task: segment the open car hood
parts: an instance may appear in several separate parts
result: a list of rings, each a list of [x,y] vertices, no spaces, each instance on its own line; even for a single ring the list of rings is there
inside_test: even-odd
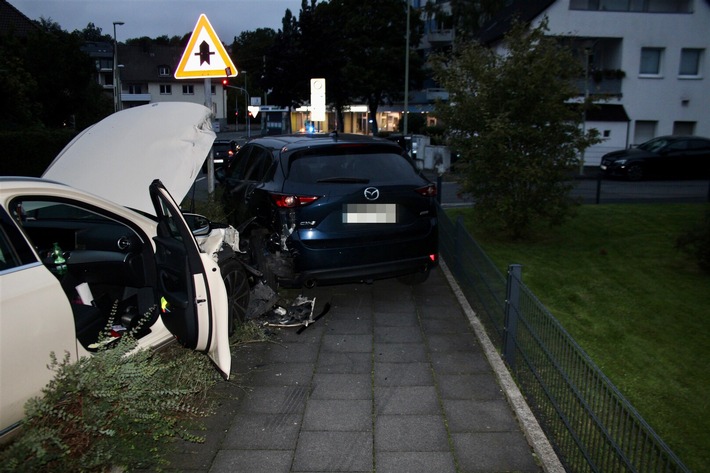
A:
[[[155,215],[149,192],[149,185],[156,179],[160,179],[177,203],[181,203],[198,175],[216,136],[211,127],[211,111],[202,105],[184,102],[163,102],[131,108],[113,114],[83,131],[64,148],[49,166],[42,177],[64,183],[134,209]]]

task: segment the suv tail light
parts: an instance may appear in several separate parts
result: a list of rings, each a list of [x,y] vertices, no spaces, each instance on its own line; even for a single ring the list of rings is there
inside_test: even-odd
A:
[[[300,195],[278,194],[272,193],[271,197],[276,206],[280,208],[293,208],[300,207],[308,205],[316,200],[320,198],[320,196],[306,196]]]
[[[416,192],[423,196],[428,197],[435,197],[437,194],[437,189],[436,185],[432,184],[428,184],[430,185],[425,186],[415,189]]]

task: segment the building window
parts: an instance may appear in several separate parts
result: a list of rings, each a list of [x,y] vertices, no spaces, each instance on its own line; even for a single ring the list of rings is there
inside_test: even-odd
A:
[[[182,86],[182,91],[183,95],[194,95],[194,85],[188,84]]]
[[[656,137],[657,121],[649,121],[637,120],[635,124],[634,137],[634,144],[638,145]]]
[[[692,0],[570,0],[570,10],[603,11],[647,12],[658,13],[692,13]]]
[[[170,68],[167,66],[159,66],[158,68],[158,72],[159,76],[164,77],[170,76]]]
[[[698,77],[700,74],[700,66],[703,49],[682,48],[681,52],[681,56],[679,68],[679,75],[682,76]]]
[[[685,121],[675,121],[673,124],[673,135],[694,135],[695,131],[695,122]]]
[[[216,94],[216,90],[215,85],[211,85],[211,95],[215,95]]]
[[[168,95],[172,94],[172,89],[170,84],[161,84],[160,87],[160,94],[163,95]]]
[[[128,88],[128,93],[131,94],[142,94],[142,86],[139,84],[129,84],[127,88]]]
[[[643,75],[660,75],[661,71],[661,63],[663,48],[642,48],[641,53],[641,57],[639,73]]]

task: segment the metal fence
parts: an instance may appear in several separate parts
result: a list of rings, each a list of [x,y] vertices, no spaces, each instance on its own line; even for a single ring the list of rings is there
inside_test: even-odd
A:
[[[600,204],[609,203],[644,202],[648,203],[657,202],[682,202],[695,203],[710,202],[710,181],[706,179],[692,180],[661,180],[629,181],[618,179],[603,179],[598,171],[588,170],[584,176],[577,177],[574,181],[574,188],[570,195],[581,198],[583,203],[591,203]]]
[[[558,322],[521,281],[521,266],[512,264],[506,277],[500,272],[466,230],[460,218],[455,223],[440,208],[440,251],[470,304],[476,310],[490,337],[500,350],[513,376],[567,471],[574,472],[683,472],[689,471]]]

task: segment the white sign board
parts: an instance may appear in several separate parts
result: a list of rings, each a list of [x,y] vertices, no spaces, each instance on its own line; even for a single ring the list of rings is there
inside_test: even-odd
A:
[[[326,82],[324,78],[311,78],[311,120],[321,122],[326,121],[326,102],[325,98],[326,94]]]

